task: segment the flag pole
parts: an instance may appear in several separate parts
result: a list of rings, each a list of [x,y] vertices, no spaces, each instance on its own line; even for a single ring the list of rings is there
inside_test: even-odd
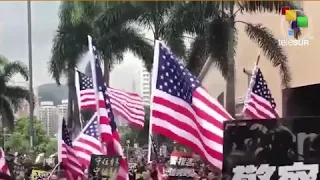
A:
[[[97,85],[96,69],[95,66],[95,57],[93,51],[92,38],[89,34],[88,37],[88,45],[90,57],[90,61],[92,76],[92,82],[96,97],[95,96],[96,106],[96,110],[98,121],[100,120],[99,103],[99,91]],[[101,126],[98,126],[98,133],[100,134],[99,139],[102,143],[101,138]],[[104,149],[103,147],[100,148]]]
[[[29,116],[30,114],[29,121],[29,129],[30,141],[30,145],[31,149],[33,148],[34,136],[33,122],[34,110],[34,103],[33,84],[33,72],[32,67],[33,63],[32,56],[32,30],[31,11],[31,0],[28,0],[27,3],[27,10],[28,28],[28,50],[29,68],[29,96],[30,100],[29,105]]]
[[[59,167],[60,163],[61,162],[57,163],[57,164],[53,169],[50,174],[47,178],[47,179],[51,179],[50,178],[58,167]]]
[[[257,58],[256,63],[255,65],[258,66],[260,59],[260,53]]]
[[[152,110],[153,92],[154,92],[153,90],[154,88],[152,87],[156,85],[155,84],[156,80],[152,80],[156,77],[153,74],[153,68],[152,71],[150,73],[150,81],[149,79],[150,87],[150,94],[151,94],[149,107],[150,109],[149,127],[149,131],[148,146],[148,162],[152,161],[151,160],[152,142],[152,137],[151,139],[152,133]],[[154,63],[156,58],[157,60],[159,53],[159,41],[156,39],[155,38],[154,45]]]
[[[257,70],[260,59],[260,53],[257,58],[256,62],[251,74],[250,75],[250,80],[248,77],[249,82],[248,80],[248,88],[246,96],[244,102],[243,111],[242,109],[242,114],[245,115],[244,110],[246,107],[248,103],[249,98],[252,91],[253,86],[254,82],[254,79],[253,78],[256,74],[256,70]],[[243,70],[246,74],[245,69],[243,69]],[[249,73],[248,76],[249,78]]]

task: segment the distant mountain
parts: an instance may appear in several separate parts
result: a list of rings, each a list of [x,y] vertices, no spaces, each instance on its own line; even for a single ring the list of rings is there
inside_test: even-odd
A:
[[[40,101],[53,101],[54,103],[54,105],[59,105],[63,99],[67,99],[68,97],[68,87],[65,85],[61,85],[59,86],[54,83],[47,83],[49,84],[45,84],[38,86],[38,96],[40,99]]]

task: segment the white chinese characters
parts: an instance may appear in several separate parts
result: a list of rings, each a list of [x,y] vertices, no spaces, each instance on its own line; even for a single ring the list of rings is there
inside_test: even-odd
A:
[[[292,165],[288,166],[281,166],[278,168],[279,174],[278,173],[279,180],[316,180],[319,170],[319,165],[317,164],[304,164],[301,162],[297,162]],[[238,166],[234,168],[233,169],[234,176],[233,176],[232,180],[270,180],[272,176],[275,172],[276,170],[276,166],[271,166],[268,164],[263,164],[258,167],[253,165],[239,166]]]
[[[256,180],[257,178],[261,180],[270,180],[271,176],[272,176],[276,169],[276,167],[274,166],[270,166],[267,164],[263,164],[258,168],[253,165],[242,166],[238,166],[233,169],[233,171],[234,175],[232,179],[235,180]]]
[[[297,162],[290,166],[283,166],[279,167],[279,176],[280,176],[279,180],[316,180],[319,169],[319,165],[317,164],[304,164],[301,162]]]

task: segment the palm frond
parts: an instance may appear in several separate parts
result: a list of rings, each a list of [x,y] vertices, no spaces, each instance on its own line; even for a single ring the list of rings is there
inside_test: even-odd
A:
[[[29,90],[22,87],[16,86],[6,86],[6,90],[4,94],[4,95],[11,103],[15,110],[18,110],[21,104],[22,101],[23,103],[23,100],[28,100],[26,101],[30,102],[30,97]]]
[[[188,52],[188,56],[186,60],[186,66],[196,77],[199,74],[208,57],[208,52],[207,48],[208,46],[206,37],[201,36],[197,36],[191,44],[191,46]]]
[[[60,21],[61,26],[68,25],[78,22],[81,18],[79,12],[80,14],[80,8],[81,8],[77,2],[62,2],[59,8],[59,13],[58,13]]]
[[[0,69],[2,69],[1,65],[2,67],[3,65],[8,63],[9,62],[7,58],[5,56],[1,55],[0,56]]]
[[[17,74],[19,74],[27,81],[29,78],[29,71],[27,66],[23,63],[19,61],[13,61],[15,62],[10,62],[4,65],[3,69],[4,71],[4,77],[6,81],[9,81],[11,77]]]
[[[206,7],[202,6],[201,2],[186,2],[182,3],[175,4],[174,11],[170,14],[169,18],[168,23],[167,21],[165,29],[166,28],[168,32],[170,32],[171,36],[181,36],[185,33],[190,34],[204,34],[205,28],[206,28],[206,24],[208,21],[207,17],[205,17],[209,15],[204,15],[205,11],[203,11]]]
[[[140,10],[141,9],[135,8],[131,2],[121,2],[123,3],[116,4],[108,8],[103,9],[103,10],[94,20],[94,27],[98,27],[102,32],[105,32],[110,31],[110,27],[113,27],[121,25],[137,20],[139,16]]]
[[[0,112],[2,116],[2,122],[4,126],[10,128],[8,129],[13,129],[14,125],[14,112],[12,106],[12,105],[9,99],[4,96],[0,96]]]
[[[62,74],[66,74],[69,66],[72,68],[76,67],[79,61],[81,56],[84,54],[87,49],[87,36],[90,28],[83,24],[78,24],[78,26],[68,25],[64,26],[60,25],[56,34],[53,40],[53,45],[51,50],[52,54],[50,61],[48,63],[48,70],[53,78],[57,84],[60,84],[60,79]],[[79,29],[78,31],[75,29]]]
[[[114,62],[110,62],[111,67],[115,62],[116,58],[121,61],[122,57],[122,54],[128,50],[138,57],[144,61],[149,71],[152,67],[153,59],[153,46],[146,40],[144,38],[137,30],[131,27],[115,27],[113,31],[115,31],[118,33],[111,33],[111,32],[99,34],[100,39],[98,40],[97,49],[101,49],[104,57],[104,61],[108,60]]]
[[[298,10],[297,13],[300,16],[305,16],[305,14],[300,6],[297,5],[295,1],[242,1],[238,2],[238,4],[240,7],[241,8],[247,12],[274,12],[280,15],[282,7],[289,6],[290,8],[291,9]],[[302,34],[300,30],[296,30],[296,32],[294,36],[297,40]]]
[[[245,32],[246,32],[250,39],[254,40],[260,47],[271,62],[272,63],[274,67],[279,67],[280,72],[282,81],[282,85],[285,87],[290,87],[291,75],[289,68],[287,56],[284,54],[283,47],[279,46],[277,38],[271,33],[271,31],[261,25],[262,24],[255,25],[248,23],[245,28]]]
[[[281,13],[281,8],[285,6],[289,6],[291,10],[292,9],[298,9],[302,10],[302,8],[296,5],[294,1],[241,1],[237,3],[247,12],[270,12]],[[302,12],[301,10],[300,14]]]
[[[56,82],[59,86],[60,84],[60,80],[61,76],[64,72],[66,68],[66,56],[64,56],[64,49],[66,46],[66,44],[64,44],[66,37],[61,33],[59,32],[58,31],[53,40],[53,44],[51,52],[52,52],[52,55],[50,60],[48,63],[48,70],[50,74],[51,74],[53,79],[55,79]]]

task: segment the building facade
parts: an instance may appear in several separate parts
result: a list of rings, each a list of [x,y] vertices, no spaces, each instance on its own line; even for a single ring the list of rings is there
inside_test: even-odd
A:
[[[58,118],[65,118],[65,120],[68,116],[68,100],[62,100],[61,104],[59,105],[57,105],[57,114]]]
[[[144,106],[145,105],[149,105],[150,103],[150,96],[151,98],[150,91],[150,74],[145,67],[143,63],[142,66],[139,72],[139,78],[140,94],[143,99]]]
[[[302,38],[306,38],[311,37],[308,46],[283,46],[284,51],[287,55],[290,68],[292,75],[291,87],[297,87],[320,83],[320,71],[319,73],[320,62],[317,57],[319,53],[320,41],[320,34],[316,34],[320,31],[320,22],[315,21],[319,14],[320,3],[309,1],[304,2],[297,2],[303,8],[305,13],[309,20],[309,27],[302,30]],[[281,80],[278,68],[274,68],[270,62],[253,40],[249,39],[244,29],[245,25],[242,23],[235,23],[238,30],[238,42],[235,59],[236,63],[236,73],[235,77],[236,85],[236,95],[238,111],[242,110],[241,106],[248,89],[248,75],[243,72],[243,68],[251,71],[256,63],[257,57],[260,53],[261,57],[259,62],[259,66],[266,80],[277,105],[278,112],[282,115],[282,91]],[[285,20],[283,15],[277,15],[269,13],[243,13],[245,14],[238,13],[236,17],[236,21],[242,21],[255,24],[259,23],[268,28],[280,40],[289,38],[288,36],[289,24]],[[225,92],[226,82],[212,63],[205,73],[202,79],[202,83],[213,97],[217,97],[221,92]]]
[[[47,135],[52,136],[54,136],[57,132],[58,127],[57,114],[57,109],[53,102],[49,101],[43,101],[40,103],[39,112],[39,120],[40,120],[43,127],[47,134]]]

